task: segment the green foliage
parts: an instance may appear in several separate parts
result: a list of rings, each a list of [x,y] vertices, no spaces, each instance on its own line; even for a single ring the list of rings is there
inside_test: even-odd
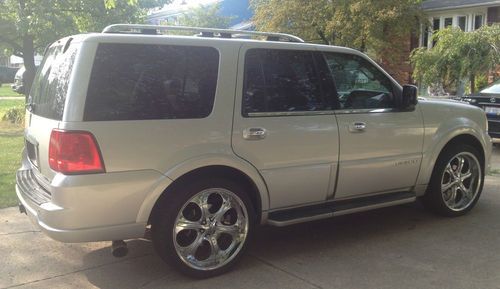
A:
[[[221,15],[220,10],[220,4],[218,3],[214,5],[200,6],[190,11],[179,18],[179,25],[197,27],[220,28],[228,28],[231,21],[235,18],[232,16],[225,16]]]
[[[14,124],[21,124],[24,122],[25,114],[25,109],[22,107],[13,107],[9,109],[8,109],[2,118],[2,121],[8,121]]]
[[[488,85],[488,79],[487,75],[483,74],[476,77],[475,87],[475,91],[479,91],[487,87]]]
[[[500,64],[500,25],[496,24],[491,26],[484,26],[477,30],[472,32],[464,32],[458,28],[449,28],[438,31],[434,36],[438,43],[431,49],[423,48],[419,48],[413,51],[410,58],[414,68],[414,78],[426,85],[434,85],[439,84],[450,85],[457,82],[461,79],[470,79],[471,83],[470,86],[473,92],[476,87],[475,80],[478,75],[483,75]]]
[[[402,45],[406,45],[400,38],[408,39],[413,29],[418,26],[418,22],[421,17],[419,6],[420,0],[312,0],[308,1],[296,0],[251,0],[251,6],[255,12],[253,20],[258,30],[286,32],[300,36],[307,41],[335,45],[348,46],[363,51],[372,50],[376,55],[381,56],[387,48],[396,49],[402,49]]]

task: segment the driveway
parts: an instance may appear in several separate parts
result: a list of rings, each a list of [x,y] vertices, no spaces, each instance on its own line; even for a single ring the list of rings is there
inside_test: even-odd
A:
[[[220,288],[399,288],[500,288],[500,176],[488,176],[483,194],[476,208],[468,216],[456,218],[442,218],[429,213],[418,204],[405,205],[282,228],[265,227],[258,229],[247,254],[233,272],[207,280],[193,280],[179,274],[156,256],[149,241],[138,240],[129,242],[130,253],[126,258],[118,259],[111,256],[108,242],[80,244],[63,244],[48,238],[33,228],[25,215],[19,214],[15,208],[0,210],[0,288]]]

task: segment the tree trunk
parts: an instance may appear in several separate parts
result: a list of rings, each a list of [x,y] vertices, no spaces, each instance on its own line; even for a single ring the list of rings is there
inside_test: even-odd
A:
[[[475,75],[473,75],[475,74],[471,75],[470,80],[471,94],[474,94],[475,92]]]
[[[25,35],[23,38],[23,57],[24,65],[26,70],[23,76],[24,94],[28,97],[34,78],[36,70],[34,59],[34,53],[35,55],[34,47],[33,36],[29,35]]]

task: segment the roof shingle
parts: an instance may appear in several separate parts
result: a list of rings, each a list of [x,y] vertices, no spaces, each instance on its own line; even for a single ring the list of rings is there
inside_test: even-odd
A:
[[[422,3],[422,10],[442,10],[460,8],[480,6],[485,6],[490,5],[494,6],[496,5],[500,5],[500,0],[427,0]]]

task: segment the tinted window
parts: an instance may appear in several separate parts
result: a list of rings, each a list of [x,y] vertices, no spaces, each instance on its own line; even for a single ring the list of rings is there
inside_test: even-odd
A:
[[[95,59],[89,84],[86,102],[84,119],[90,121],[115,120],[168,119],[203,118],[208,116],[212,110],[216,88],[218,69],[219,55],[216,49],[206,47],[129,44],[99,44]]]
[[[48,118],[62,120],[70,76],[77,51],[76,45],[70,45],[64,52],[64,46],[53,46],[49,48],[37,72],[31,89],[30,96],[34,114]]]
[[[326,60],[333,76],[338,91],[341,108],[348,109],[383,108],[388,108],[393,107],[394,103],[393,90],[392,82],[378,69],[365,59],[359,56],[347,54],[333,53],[325,53]]]
[[[263,49],[251,49],[246,53],[245,62],[245,78],[243,96],[243,114],[262,112],[283,112],[306,111],[316,111],[329,110],[333,108],[333,97],[323,93],[312,52],[304,51]]]

